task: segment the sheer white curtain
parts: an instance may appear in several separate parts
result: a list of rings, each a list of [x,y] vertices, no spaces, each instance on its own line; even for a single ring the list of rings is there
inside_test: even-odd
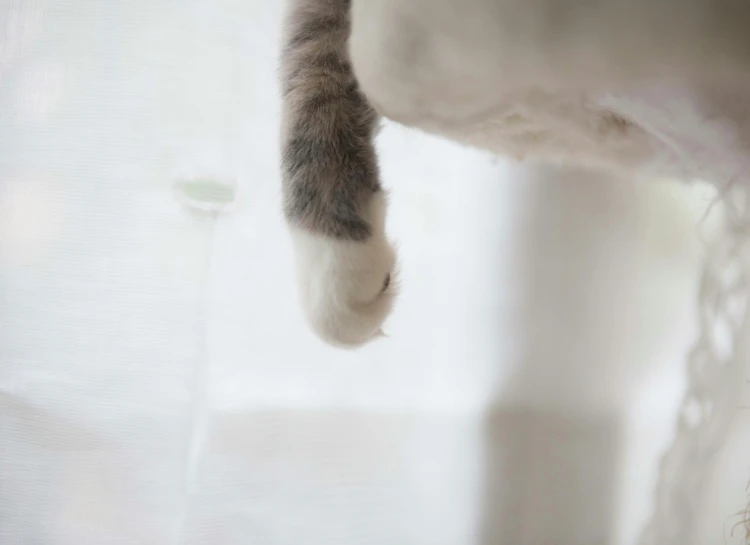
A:
[[[406,129],[388,125],[380,140],[384,183],[393,190],[390,227],[401,249],[403,292],[384,341],[355,353],[323,347],[307,330],[296,306],[289,244],[279,212],[276,64],[280,1],[192,1],[0,0],[0,543],[7,544],[365,544],[449,545],[634,543],[650,512],[658,455],[669,442],[683,384],[682,359],[695,332],[692,317],[700,249],[693,227],[708,198],[675,186],[634,187],[630,182],[547,168],[513,166]],[[179,182],[199,179],[234,191],[232,205],[210,213]],[[707,543],[723,543],[718,521],[742,506],[729,500],[713,508]],[[728,477],[744,463],[741,456],[727,455]]]

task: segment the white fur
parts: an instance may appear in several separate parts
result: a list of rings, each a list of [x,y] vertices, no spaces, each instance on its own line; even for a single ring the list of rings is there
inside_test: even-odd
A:
[[[386,203],[381,191],[372,200],[369,220],[373,228],[373,236],[366,242],[343,241],[311,233],[295,227],[290,228],[294,247],[301,302],[307,319],[315,333],[327,343],[341,347],[358,347],[382,335],[382,325],[392,309],[395,289],[395,252],[386,238],[384,224]],[[390,274],[389,287],[383,291],[384,283]]]
[[[375,2],[353,0],[350,52],[355,73],[367,97],[380,112],[396,121],[504,155],[525,156],[607,166],[637,173],[703,178],[720,184],[748,177],[750,166],[750,3],[731,0],[382,0]]]

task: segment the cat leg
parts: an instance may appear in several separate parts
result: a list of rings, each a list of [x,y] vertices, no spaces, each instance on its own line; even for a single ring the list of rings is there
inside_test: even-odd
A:
[[[345,0],[292,0],[286,26],[286,39],[282,59],[283,112],[282,117],[282,158],[285,213],[292,235],[302,307],[309,323],[318,336],[330,344],[352,347],[361,345],[378,336],[393,305],[395,253],[385,234],[386,199],[380,184],[373,139],[378,118],[360,91],[351,69],[347,47],[349,32],[349,2]]]

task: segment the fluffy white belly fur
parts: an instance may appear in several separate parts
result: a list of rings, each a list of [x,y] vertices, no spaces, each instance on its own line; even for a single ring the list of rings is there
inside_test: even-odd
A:
[[[622,168],[635,173],[705,179],[720,185],[747,177],[750,138],[750,2],[719,0],[385,0],[374,2],[353,0],[351,50],[355,72],[368,98],[385,115],[396,121],[503,155],[533,157]]]

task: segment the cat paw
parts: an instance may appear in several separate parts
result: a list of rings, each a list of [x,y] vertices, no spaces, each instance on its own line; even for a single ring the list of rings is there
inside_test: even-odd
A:
[[[307,320],[314,332],[324,341],[335,346],[353,348],[363,345],[383,335],[382,326],[392,309],[395,296],[395,251],[388,241],[381,226],[374,225],[376,232],[365,242],[334,239],[293,227],[292,234],[301,302]]]

